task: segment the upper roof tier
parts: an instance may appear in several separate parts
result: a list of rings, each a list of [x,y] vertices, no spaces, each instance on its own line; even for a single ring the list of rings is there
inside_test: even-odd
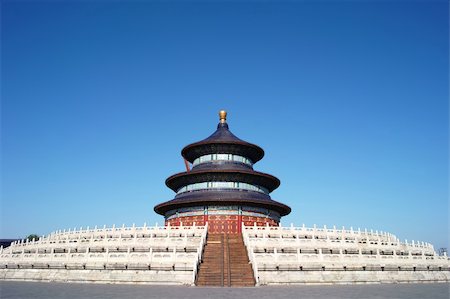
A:
[[[185,146],[182,151],[182,156],[191,163],[198,157],[210,154],[233,154],[249,158],[254,163],[262,159],[264,155],[264,150],[256,145],[242,140],[235,136],[229,129],[226,119],[226,112],[222,110],[219,113],[220,117],[220,121],[215,132],[210,136],[204,140]]]

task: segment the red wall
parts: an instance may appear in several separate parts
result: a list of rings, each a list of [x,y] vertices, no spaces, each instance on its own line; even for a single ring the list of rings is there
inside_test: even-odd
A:
[[[256,223],[257,226],[265,226],[269,223],[269,226],[277,226],[280,224],[274,220],[270,218],[262,217],[244,216],[232,215],[210,215],[208,216],[191,216],[174,218],[166,221],[165,225],[179,226],[182,221],[183,226],[191,226],[195,223],[195,224],[200,226],[205,225],[206,220],[208,223],[208,233],[241,233],[241,226],[243,222],[247,226],[252,226]]]

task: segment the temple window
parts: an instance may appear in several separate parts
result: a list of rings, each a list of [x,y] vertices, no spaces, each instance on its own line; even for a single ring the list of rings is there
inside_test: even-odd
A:
[[[248,165],[251,166],[253,165],[253,162],[249,159],[245,157],[237,155],[231,154],[208,154],[210,155],[205,155],[199,157],[193,161],[193,166],[195,166],[199,164],[207,162],[220,161],[231,161],[243,163]]]
[[[200,182],[198,183],[190,184],[182,187],[178,189],[177,194],[192,191],[198,190],[213,189],[232,189],[241,190],[254,191],[266,194],[270,194],[269,193],[268,189],[260,186],[241,182]]]

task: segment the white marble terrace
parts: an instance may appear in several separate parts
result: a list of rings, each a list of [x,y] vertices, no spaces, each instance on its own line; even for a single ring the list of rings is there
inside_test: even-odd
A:
[[[77,229],[58,231],[42,237],[38,241],[22,242],[15,242],[7,248],[0,248],[0,279],[25,280],[43,280],[118,283],[194,284],[207,236],[207,226],[181,226],[173,227],[147,226],[133,227],[112,227]],[[242,226],[242,233],[257,284],[326,283],[361,283],[435,281],[450,281],[450,264],[447,256],[438,256],[431,244],[412,241],[400,242],[395,235],[384,232],[351,229],[292,227],[274,227]]]
[[[56,269],[79,270],[139,270],[154,271],[159,273],[170,271],[171,273],[184,272],[183,277],[186,277],[186,272],[192,273],[190,284],[195,281],[198,265],[201,259],[203,248],[206,241],[207,226],[183,226],[173,227],[147,226],[137,227],[133,225],[132,227],[111,227],[78,229],[58,231],[42,237],[38,241],[24,242],[15,242],[7,248],[0,248],[0,269]],[[171,275],[176,281],[176,275]]]
[[[438,256],[431,244],[422,242],[410,241],[401,242],[395,235],[384,232],[348,229],[308,227],[269,227],[243,226],[243,236],[254,271],[256,281],[259,283],[260,276],[266,280],[262,283],[270,283],[272,278],[276,280],[279,274],[291,272],[289,280],[293,279],[293,272],[313,273],[311,271],[407,271],[411,272],[420,271],[445,271],[448,275],[450,268],[448,256]]]

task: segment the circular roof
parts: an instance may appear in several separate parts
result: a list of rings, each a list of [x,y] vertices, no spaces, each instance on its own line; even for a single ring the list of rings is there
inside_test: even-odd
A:
[[[279,187],[280,183],[279,179],[271,175],[264,173],[248,169],[223,169],[221,170],[193,170],[189,172],[184,172],[173,175],[166,179],[166,185],[171,189],[176,192],[182,187],[194,183],[216,181],[233,181],[253,184],[267,188],[269,192],[271,192]]]
[[[240,155],[249,158],[254,163],[262,159],[264,155],[263,149],[256,145],[249,143],[238,138],[230,131],[227,123],[221,119],[221,121],[218,125],[217,130],[210,136],[204,140],[185,146],[182,151],[182,156],[191,163],[197,158],[204,155],[218,153],[223,153]]]
[[[166,202],[161,203],[155,206],[154,209],[158,214],[164,215],[167,211],[179,208],[197,205],[249,205],[274,210],[280,213],[281,216],[285,216],[291,212],[291,208],[288,206],[274,200],[270,199],[270,197],[250,191],[246,192],[232,191],[195,191],[188,194],[176,198]]]

